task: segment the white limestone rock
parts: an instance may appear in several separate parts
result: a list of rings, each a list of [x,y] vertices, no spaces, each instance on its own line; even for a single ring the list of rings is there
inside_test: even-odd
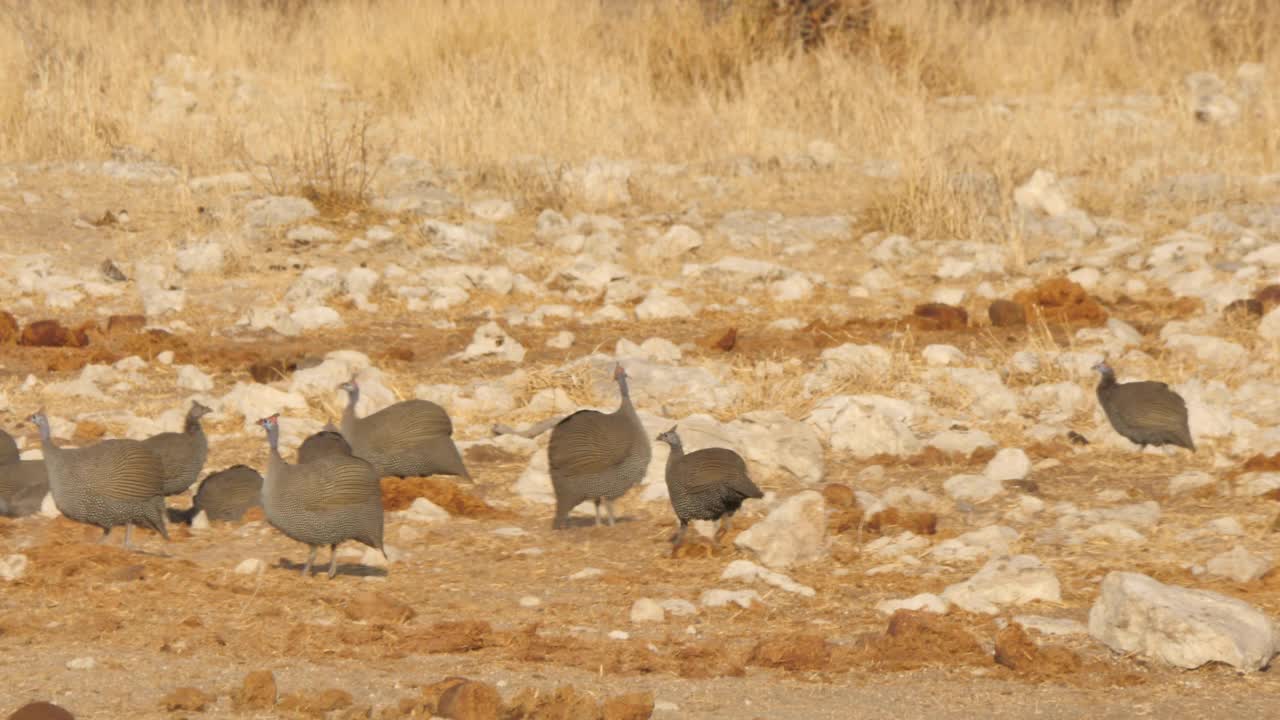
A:
[[[177,384],[179,388],[199,392],[207,392],[213,389],[214,384],[212,378],[194,365],[184,365],[179,367],[177,377]]]
[[[936,614],[946,614],[950,607],[948,602],[937,595],[932,593],[924,593],[908,598],[879,601],[874,608],[879,612],[887,615],[891,615],[899,610],[924,611]]]
[[[735,546],[754,552],[763,564],[772,569],[782,569],[816,560],[825,554],[825,537],[826,533],[825,504],[822,495],[814,491],[803,491],[780,503],[762,520],[735,537]]]
[[[1031,470],[1031,461],[1024,451],[1018,448],[1003,448],[988,463],[983,473],[989,479],[1001,482],[1021,480],[1026,478]]]
[[[833,450],[847,452],[858,458],[866,458],[881,454],[908,456],[919,452],[923,444],[911,429],[910,423],[916,413],[914,407],[908,402],[877,395],[847,396],[837,395],[825,399],[804,419]]]
[[[649,598],[640,598],[634,602],[630,611],[630,619],[632,623],[659,623],[664,622],[666,612],[663,606],[657,602]]]
[[[498,361],[520,363],[526,354],[526,349],[495,322],[488,322],[476,329],[471,343],[460,353],[451,357],[468,362],[480,359],[492,359]]]
[[[1211,575],[1225,578],[1241,583],[1247,583],[1259,579],[1273,567],[1271,558],[1254,555],[1242,546],[1238,545],[1231,550],[1219,554],[1210,559],[1206,564],[1206,570]]]
[[[1061,590],[1059,582],[1054,572],[1037,558],[1029,555],[994,558],[968,580],[947,587],[941,595],[944,600],[966,611],[994,615],[999,613],[1002,606],[1022,605],[1039,600],[1055,603],[1061,603]]]
[[[817,594],[814,589],[796,582],[785,574],[767,569],[747,560],[733,560],[721,574],[721,580],[739,579],[745,582],[759,580],[785,591],[807,597],[813,597]]]
[[[29,564],[27,556],[23,554],[9,554],[0,560],[0,580],[7,581],[14,581],[23,577]]]
[[[290,224],[319,215],[318,211],[310,201],[304,198],[287,196],[269,196],[250,202],[244,209],[245,221],[247,226],[254,229],[271,228]]]
[[[1222,662],[1241,670],[1254,671],[1265,668],[1280,649],[1280,637],[1272,620],[1256,608],[1244,602],[1218,593],[1166,585],[1142,574],[1113,571],[1103,580],[1100,595],[1088,614],[1090,635],[1120,654],[1136,653],[1180,668],[1193,669],[1210,662]]]
[[[943,484],[943,490],[950,497],[958,502],[979,503],[985,502],[1004,492],[1003,482],[985,475],[965,474],[958,474],[947,479]]]

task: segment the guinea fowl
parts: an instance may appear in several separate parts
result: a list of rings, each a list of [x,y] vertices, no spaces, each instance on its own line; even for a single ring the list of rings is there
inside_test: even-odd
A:
[[[266,431],[271,454],[262,489],[262,502],[268,521],[287,536],[311,547],[303,572],[304,576],[310,573],[320,545],[329,545],[331,554],[328,576],[331,580],[337,573],[336,547],[345,540],[355,540],[383,552],[383,510],[379,475],[371,464],[357,457],[347,456],[329,456],[304,464],[292,465],[284,461],[278,450],[278,414],[257,421]]]
[[[299,446],[297,452],[297,462],[301,464],[310,462],[320,458],[332,455],[342,455],[349,456],[353,454],[351,446],[337,429],[327,425],[325,428],[307,437]]]
[[[201,483],[193,499],[192,506],[186,510],[169,509],[170,519],[190,523],[199,511],[204,511],[208,520],[239,521],[250,508],[262,505],[261,494],[263,478],[256,470],[245,465],[235,465],[206,477]]]
[[[1104,360],[1092,367],[1102,375],[1096,390],[1098,399],[1112,427],[1121,435],[1143,448],[1148,445],[1174,445],[1195,451],[1195,446],[1190,432],[1185,401],[1163,382],[1149,381],[1117,383],[1114,371]]]
[[[412,477],[439,474],[458,476],[470,482],[471,477],[452,438],[453,425],[445,410],[433,402],[417,399],[398,402],[363,418],[355,417],[360,390],[358,383],[353,379],[338,386],[348,393],[348,402],[341,420],[341,434],[350,445],[354,455],[371,463],[382,476]]]
[[[731,519],[745,500],[762,498],[763,494],[750,478],[744,460],[736,452],[723,448],[705,448],[685,455],[676,427],[657,435],[657,440],[667,443],[671,449],[667,462],[665,478],[672,506],[680,522],[680,527],[671,541],[678,547],[683,540],[689,521],[694,520],[721,521],[714,540],[729,530]]]
[[[581,502],[590,499],[595,501],[596,525],[600,525],[600,504],[604,501],[610,527],[615,521],[612,503],[643,478],[650,460],[652,451],[650,441],[631,402],[625,370],[619,363],[613,372],[622,397],[619,408],[612,414],[591,410],[580,410],[561,420],[552,431],[548,447],[548,464],[557,504],[553,528],[567,527],[569,513]]]
[[[194,400],[185,418],[183,432],[163,432],[141,441],[144,446],[159,458],[164,467],[164,495],[172,495],[182,493],[195,483],[203,466],[208,453],[208,441],[202,427],[200,419],[212,410],[208,407]]]
[[[124,547],[130,550],[132,525],[137,524],[152,528],[168,541],[164,518],[164,470],[161,461],[139,441],[120,439],[108,439],[83,448],[63,449],[54,444],[47,416],[42,409],[28,418],[39,428],[50,490],[58,510],[71,519],[102,528],[105,532],[99,542],[105,540],[115,526],[126,525]]]
[[[40,509],[44,497],[48,492],[48,482],[45,464],[42,460],[21,460],[16,443],[7,432],[0,430],[0,516],[21,517],[35,513]]]

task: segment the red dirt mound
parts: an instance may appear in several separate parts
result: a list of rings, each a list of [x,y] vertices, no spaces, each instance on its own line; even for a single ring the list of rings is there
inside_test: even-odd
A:
[[[1038,314],[1050,323],[1062,323],[1092,326],[1102,325],[1107,320],[1108,314],[1080,285],[1065,278],[1051,278],[1032,288],[1018,292],[1013,298],[1013,302],[1023,306],[1028,318],[1033,318]]]

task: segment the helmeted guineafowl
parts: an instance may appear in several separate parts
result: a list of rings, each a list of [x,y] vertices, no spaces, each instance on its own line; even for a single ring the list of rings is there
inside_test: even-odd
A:
[[[596,524],[600,524],[600,504],[604,502],[608,515],[608,524],[612,526],[615,520],[612,503],[643,478],[652,454],[651,443],[632,404],[628,390],[627,377],[622,365],[618,364],[613,372],[621,394],[620,407],[613,414],[591,410],[580,410],[564,418],[553,428],[548,447],[548,464],[557,504],[553,528],[567,527],[569,513],[581,502],[590,499],[595,501]]]
[[[41,507],[44,497],[48,492],[47,472],[43,460],[21,460],[16,443],[10,434],[0,429],[0,516],[19,517],[36,513]]]
[[[398,402],[363,418],[355,417],[360,390],[358,383],[353,379],[338,386],[348,393],[348,402],[341,420],[341,433],[351,447],[353,454],[373,464],[381,476],[411,477],[438,474],[459,476],[470,483],[471,477],[452,438],[452,422],[444,409],[433,402],[417,399]]]
[[[307,463],[320,458],[332,455],[344,455],[349,456],[353,454],[351,446],[340,432],[330,426],[307,437],[299,446],[297,450],[297,460],[298,464]]]
[[[1162,382],[1148,381],[1117,383],[1114,371],[1104,360],[1092,367],[1102,375],[1096,390],[1099,402],[1113,428],[1121,435],[1140,446],[1171,444],[1195,451],[1195,446],[1189,429],[1187,408],[1184,399]]]
[[[261,506],[262,476],[254,469],[245,465],[236,465],[209,475],[203,480],[194,496],[191,507],[186,510],[170,510],[170,518],[189,523],[200,511],[204,511],[208,520],[239,521],[250,508]]]
[[[103,528],[103,541],[115,526],[126,525],[124,547],[131,548],[132,525],[138,524],[155,530],[168,540],[164,517],[164,470],[161,461],[138,441],[119,439],[104,440],[84,448],[64,449],[54,444],[47,416],[42,409],[28,418],[39,429],[50,489],[57,507],[64,515],[74,520]]]
[[[337,573],[336,546],[343,541],[355,540],[383,552],[383,510],[379,475],[370,463],[354,456],[328,456],[306,464],[292,465],[284,461],[278,450],[278,414],[257,421],[266,431],[271,453],[262,488],[262,502],[268,521],[287,536],[311,547],[303,572],[304,576],[309,574],[320,545],[329,545],[331,553],[328,576],[331,580]]]
[[[152,436],[141,441],[144,446],[159,458],[164,466],[164,495],[174,495],[184,492],[197,480],[208,453],[208,441],[201,424],[201,418],[212,410],[197,401],[193,401],[184,421],[184,430],[180,432],[165,432]]]
[[[667,443],[670,447],[665,476],[671,504],[680,522],[680,526],[672,541],[677,547],[681,544],[690,520],[718,520],[721,524],[714,539],[728,530],[733,516],[745,500],[762,498],[763,494],[750,478],[744,460],[735,452],[725,448],[705,448],[685,455],[676,427],[657,435],[657,440]]]

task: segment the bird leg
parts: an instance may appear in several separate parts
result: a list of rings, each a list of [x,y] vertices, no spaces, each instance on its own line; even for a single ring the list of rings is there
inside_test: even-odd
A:
[[[615,517],[611,499],[605,499],[605,505],[606,509],[608,518],[608,525],[611,527],[615,525]]]
[[[594,499],[595,513],[595,525],[598,526],[601,524],[601,517],[600,513],[601,499],[599,498]]]
[[[105,542],[109,536],[111,532],[112,528],[108,527],[103,529],[103,534],[99,539],[96,544],[101,544]]]
[[[131,537],[132,527],[132,523],[126,523],[126,530],[123,547],[127,550],[132,550]]]
[[[312,566],[316,558],[318,550],[318,546],[310,546],[310,551],[306,562],[302,571],[303,576],[305,577],[310,575]]]
[[[331,554],[329,570],[328,571],[328,577],[330,580],[335,577],[337,570],[336,548],[338,544],[334,543],[330,547]]]
[[[673,550],[681,545],[688,525],[687,521],[682,519],[680,522],[680,527],[670,541],[674,544]]]

